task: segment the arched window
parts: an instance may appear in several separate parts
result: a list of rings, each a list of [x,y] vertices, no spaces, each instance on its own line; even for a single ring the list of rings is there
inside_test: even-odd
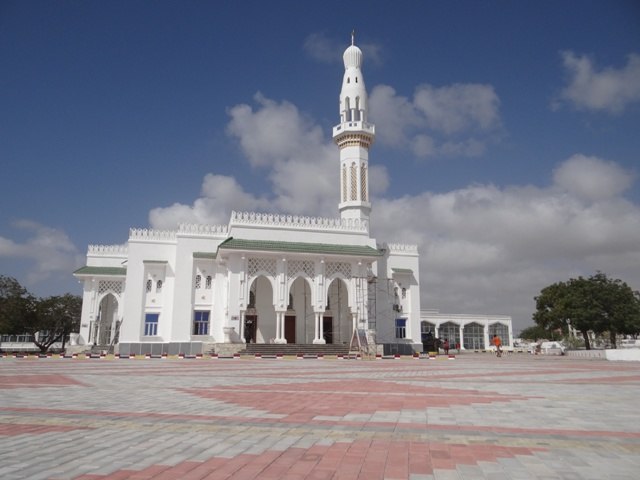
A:
[[[443,341],[448,340],[450,344],[454,345],[460,342],[460,335],[459,337],[460,330],[460,326],[452,322],[447,322],[440,325],[438,329],[438,338]]]
[[[347,170],[346,165],[343,165],[342,174],[342,201],[345,202],[347,201]]]
[[[211,289],[212,287],[212,278],[211,276],[207,276],[206,279],[205,288],[207,289]]]
[[[200,289],[201,287],[201,282],[202,278],[201,275],[197,274],[195,278],[195,289]]]
[[[351,200],[357,200],[357,168],[355,162],[351,164],[351,173],[350,171],[351,180],[350,185],[351,183]]]
[[[347,97],[345,99],[345,121],[351,121],[351,114],[350,99],[351,98]]]
[[[465,349],[470,349],[479,350],[485,348],[484,337],[484,326],[476,322],[472,322],[472,323],[465,325],[463,330],[464,346]]]
[[[509,346],[509,327],[501,323],[495,323],[490,325],[488,329],[490,343],[494,335],[500,337],[503,346]]]
[[[406,297],[406,288],[402,288],[402,299],[405,299]]]
[[[360,115],[360,97],[356,97],[355,107],[354,118],[355,121],[359,121],[361,120]]]
[[[152,291],[152,287],[153,283],[151,279],[148,279],[146,283],[146,292],[149,293]]]
[[[156,284],[156,293],[161,293],[163,284],[162,280],[158,280]]]
[[[361,177],[360,181],[361,195],[361,200],[363,201],[367,201],[367,168],[364,164],[361,168]]]

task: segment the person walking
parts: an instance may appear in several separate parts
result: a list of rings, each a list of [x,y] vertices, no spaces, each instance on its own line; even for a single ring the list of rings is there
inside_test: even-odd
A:
[[[501,338],[496,335],[494,335],[493,338],[493,343],[496,348],[496,355],[497,357],[501,357],[502,356],[501,343]]]
[[[450,346],[448,339],[445,339],[443,345],[443,347],[445,355],[447,355],[449,354],[449,350]]]

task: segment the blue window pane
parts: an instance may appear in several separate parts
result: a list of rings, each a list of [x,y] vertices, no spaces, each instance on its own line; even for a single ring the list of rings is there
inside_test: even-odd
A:
[[[155,313],[147,313],[145,315],[144,336],[156,336],[157,334],[158,322],[159,318],[159,314]]]

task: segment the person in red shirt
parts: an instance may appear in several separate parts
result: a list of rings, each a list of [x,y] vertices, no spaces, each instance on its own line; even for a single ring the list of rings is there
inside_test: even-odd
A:
[[[502,356],[501,343],[501,338],[496,335],[494,335],[493,338],[493,343],[496,348],[496,354],[499,358],[500,357]]]

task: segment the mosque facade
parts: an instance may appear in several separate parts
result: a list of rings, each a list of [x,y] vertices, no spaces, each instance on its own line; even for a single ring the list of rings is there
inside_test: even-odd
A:
[[[456,333],[456,326],[439,331],[442,324],[456,324],[463,347],[467,324],[480,325],[474,329],[473,339],[481,337],[487,346],[491,325],[504,325],[509,339],[502,342],[507,345],[511,342],[511,319],[509,317],[472,317],[460,321],[427,310],[421,314],[420,303],[419,253],[416,245],[381,242],[370,236],[369,219],[372,206],[369,193],[369,149],[375,141],[375,127],[369,120],[367,94],[362,72],[362,51],[352,42],[343,55],[345,69],[339,101],[339,123],[333,129],[333,138],[340,154],[335,178],[339,181],[338,218],[317,218],[269,213],[232,212],[227,225],[180,224],[175,231],[131,228],[126,245],[89,245],[85,266],[73,273],[83,284],[83,308],[78,342],[92,345],[118,345],[120,354],[168,353],[201,353],[235,343],[393,345],[404,352],[422,350],[422,340],[427,332],[434,331],[437,336]]]

